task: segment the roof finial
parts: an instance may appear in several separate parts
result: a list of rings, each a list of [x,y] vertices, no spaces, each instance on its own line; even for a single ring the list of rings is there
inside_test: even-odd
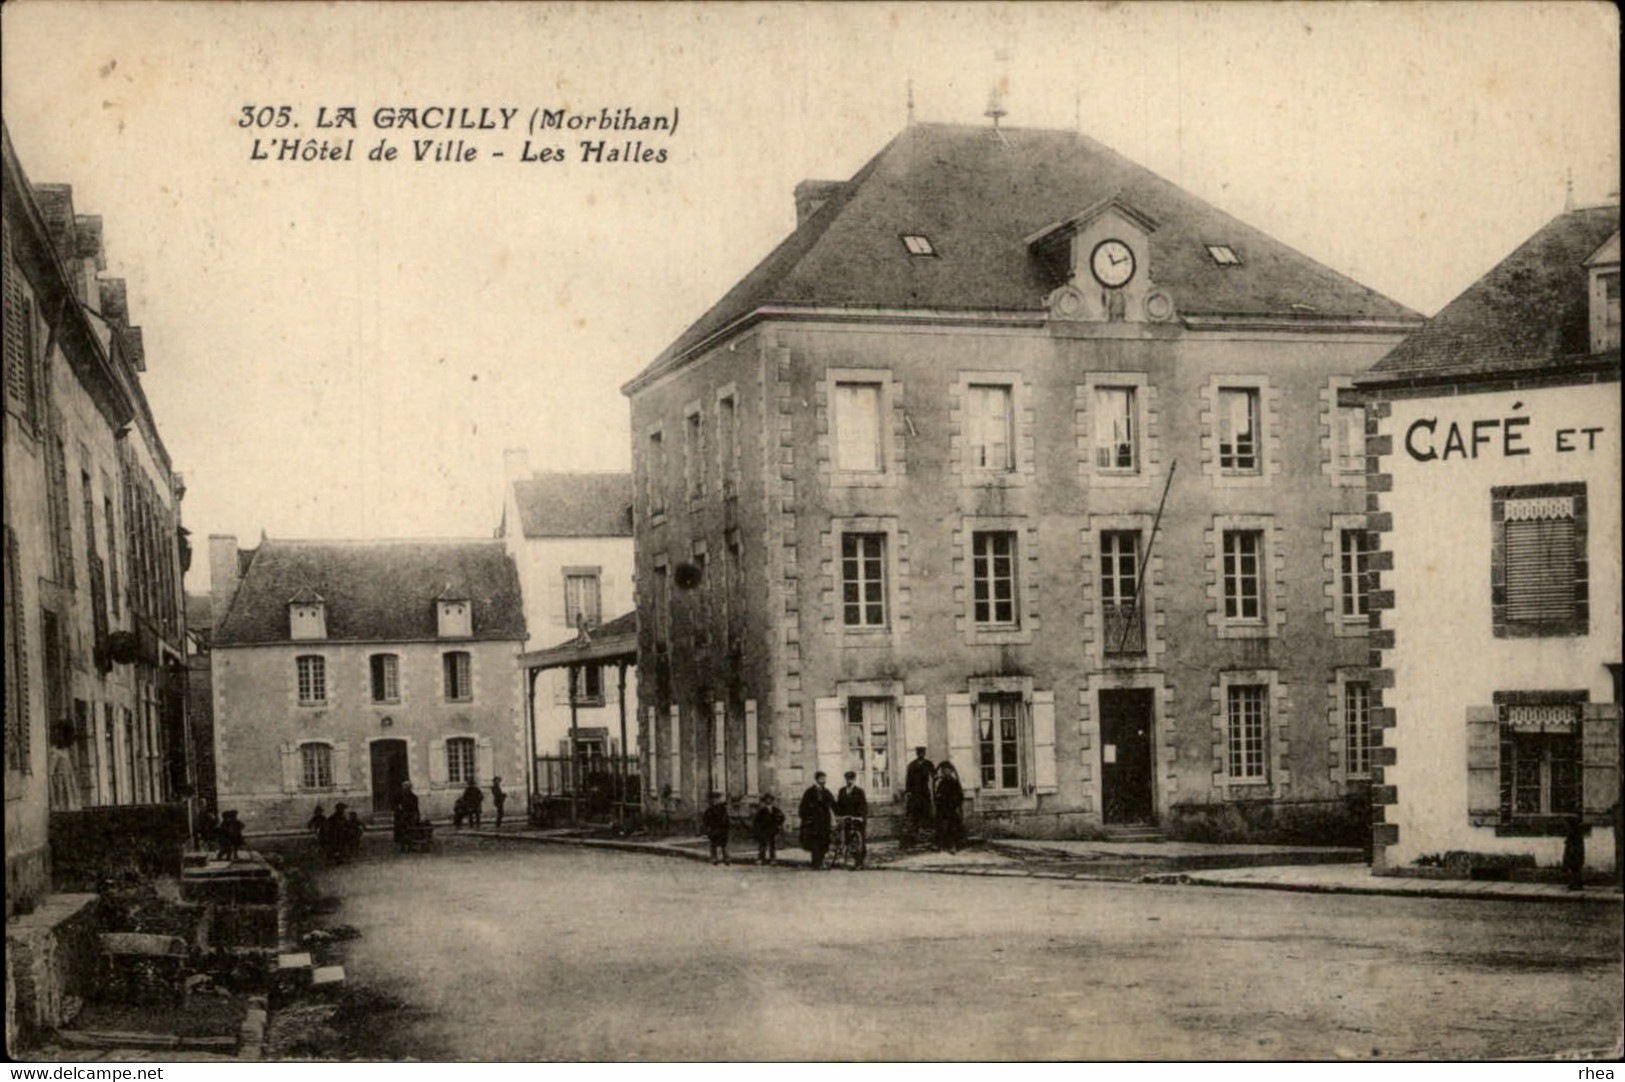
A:
[[[1574,187],[1573,172],[1572,165],[1567,168],[1566,178],[1564,211],[1569,212],[1575,210]]]
[[[913,82],[911,76],[906,82],[907,125],[912,127],[915,122],[915,104]]]
[[[1009,114],[1003,103],[1002,95],[997,84],[991,90],[984,116],[992,120],[994,129],[998,129],[1001,118]]]

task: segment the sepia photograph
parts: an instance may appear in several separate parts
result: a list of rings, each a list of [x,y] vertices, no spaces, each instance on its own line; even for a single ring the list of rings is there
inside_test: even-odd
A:
[[[1598,2],[719,3],[7,0],[0,9],[4,283],[5,1044],[13,1078],[188,1082],[241,1071],[466,1069],[516,1080],[534,1064],[1091,1064],[1114,1076],[1176,1065],[1553,1064],[1551,1078],[1605,1079],[1625,1049],[1622,865],[1619,10]]]

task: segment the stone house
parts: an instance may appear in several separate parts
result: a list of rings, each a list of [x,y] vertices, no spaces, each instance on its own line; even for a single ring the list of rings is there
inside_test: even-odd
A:
[[[1163,824],[1188,805],[1337,805],[1367,783],[1364,452],[1359,409],[1339,407],[1336,393],[1420,323],[1415,313],[1299,253],[1076,132],[921,124],[908,127],[849,180],[799,184],[796,230],[631,382],[637,575],[647,788],[694,812],[709,789],[726,790],[738,807],[765,790],[791,802],[817,771],[857,771],[884,819],[898,811],[903,764],[914,746],[956,763],[978,818],[1024,833],[1070,832],[1091,825]]]

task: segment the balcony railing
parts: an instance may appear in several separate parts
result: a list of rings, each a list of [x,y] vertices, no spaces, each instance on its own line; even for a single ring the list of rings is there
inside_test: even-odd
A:
[[[1146,650],[1144,624],[1138,604],[1107,604],[1104,609],[1104,652],[1107,657],[1143,655]]]

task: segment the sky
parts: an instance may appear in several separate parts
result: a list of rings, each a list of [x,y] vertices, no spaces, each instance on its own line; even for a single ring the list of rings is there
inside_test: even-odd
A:
[[[1618,186],[1618,17],[1610,4],[1107,4],[1025,5],[108,4],[21,0],[3,7],[3,114],[30,180],[73,184],[76,211],[103,216],[109,275],[128,279],[132,320],[143,327],[148,369],[142,379],[170,456],[187,481],[183,517],[195,536],[351,537],[488,536],[499,523],[503,449],[527,448],[533,469],[628,469],[628,404],[618,389],[793,229],[797,181],[849,177],[907,123],[910,84],[918,120],[981,123],[991,87],[1003,87],[1007,125],[1081,129],[1238,217],[1427,315],[1436,311],[1562,209],[1570,174],[1578,203],[1598,202]],[[521,136],[477,137],[485,156],[473,162],[366,162],[367,147],[442,133],[373,130],[377,107],[439,106],[539,108],[679,114],[664,163],[521,163]],[[302,136],[355,137],[352,162],[253,162],[242,110],[287,104]],[[356,132],[315,131],[317,109],[356,106]],[[187,586],[207,589],[207,560],[198,559]]]

